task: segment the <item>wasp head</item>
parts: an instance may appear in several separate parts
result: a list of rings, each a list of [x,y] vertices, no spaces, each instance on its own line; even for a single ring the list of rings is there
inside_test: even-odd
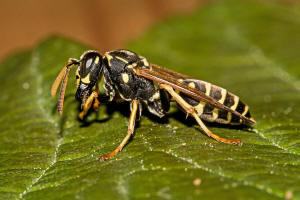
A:
[[[102,72],[102,57],[98,52],[94,51],[86,51],[81,57],[79,63],[80,63],[78,68],[76,72],[76,76],[77,90],[75,96],[76,99],[82,102],[82,107],[90,95],[94,86],[96,85]]]
[[[71,58],[69,59],[67,64],[61,71],[54,82],[51,89],[51,96],[55,96],[57,90],[61,82],[62,82],[60,91],[59,96],[57,108],[59,113],[62,114],[63,110],[64,95],[65,93],[68,78],[70,70],[74,65],[78,66],[76,73],[77,84],[76,99],[82,102],[82,105],[84,105],[86,100],[91,95],[92,89],[98,81],[100,76],[102,72],[102,56],[98,52],[89,50],[83,53],[79,60]]]

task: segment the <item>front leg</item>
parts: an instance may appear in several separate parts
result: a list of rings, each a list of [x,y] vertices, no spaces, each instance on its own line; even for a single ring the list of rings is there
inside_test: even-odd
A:
[[[93,106],[95,110],[97,110],[99,106],[99,102],[100,103],[98,99],[99,94],[99,90],[94,90],[83,105],[82,107],[82,111],[79,113],[78,117],[82,120],[87,113],[90,108],[91,107],[93,102],[94,102]]]
[[[83,119],[85,115],[86,115],[88,111],[91,107],[93,104],[93,109],[97,111],[100,104],[105,104],[109,102],[110,98],[109,96],[99,94],[99,90],[94,90],[87,100],[83,105],[82,107],[82,111],[80,112],[78,117],[81,119]]]
[[[88,98],[83,104],[82,106],[82,110],[79,114],[78,117],[82,120],[87,113],[93,104],[93,109],[96,110],[98,110],[100,104],[105,104],[113,100],[118,103],[124,102],[124,100],[120,98],[114,98],[115,96],[115,91],[113,87],[109,84],[106,84],[106,91],[107,91],[105,96],[105,94],[101,95],[99,92],[99,90],[98,83],[96,87],[96,88]]]
[[[108,76],[106,71],[104,71],[104,89],[106,93],[106,95],[100,97],[99,92],[99,90],[98,81],[95,89],[85,102],[83,102],[82,109],[82,111],[80,112],[78,117],[82,120],[87,113],[90,108],[91,107],[93,102],[94,102],[93,106],[94,110],[97,110],[101,102],[102,104],[105,103],[112,101],[115,96],[115,90],[112,84],[111,83],[110,77]]]
[[[98,81],[96,85],[95,91],[97,94],[97,99],[95,96],[94,100],[93,107],[94,110],[98,110],[100,102],[98,96],[99,98],[99,90]]]

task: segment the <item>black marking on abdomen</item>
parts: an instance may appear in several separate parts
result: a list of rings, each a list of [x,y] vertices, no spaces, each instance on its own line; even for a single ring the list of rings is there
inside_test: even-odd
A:
[[[234,103],[231,107],[231,109],[235,110],[236,111],[242,115],[248,118],[251,118],[251,115],[250,114],[248,105],[244,104],[240,99],[236,99],[239,97],[235,97]],[[238,125],[243,123],[244,122],[240,119],[241,118],[235,115],[232,115],[232,118],[230,124],[234,125]]]
[[[232,118],[230,124],[234,125],[238,125],[241,124],[241,120],[238,116],[234,115],[232,115]]]
[[[213,85],[212,84],[209,96],[213,98],[218,101],[222,98],[222,94],[221,93],[222,89]]]
[[[235,102],[234,99],[234,95],[229,92],[227,92],[224,103],[225,106],[229,107],[229,108],[233,106]]]
[[[184,79],[186,80],[182,80],[182,82],[190,86],[189,84],[192,83],[194,83],[195,89],[197,89],[204,93],[206,93],[206,85],[207,83],[203,81],[192,79]]]
[[[180,95],[186,102],[194,107],[198,105],[199,103],[199,101],[194,99],[191,97],[183,93],[180,93]]]
[[[210,115],[212,115],[212,110],[213,112],[214,107],[208,104],[207,103],[204,107],[203,112],[203,114]]]
[[[236,111],[242,114],[243,113],[245,108],[245,104],[243,102],[239,101],[237,106]]]
[[[229,111],[223,110],[219,110],[218,114],[218,118],[215,120],[217,123],[226,124],[230,123],[230,120],[232,119],[228,119],[228,114],[232,114],[227,112]]]
[[[250,115],[249,109],[248,112],[244,115],[246,116],[244,117],[251,118],[251,113]]]
[[[212,97],[212,98],[233,110],[234,110],[248,118],[252,117],[251,116],[247,105],[240,101],[239,97],[227,91],[227,90],[204,81],[192,79],[180,80],[189,86],[199,90],[208,96]],[[196,100],[189,96],[182,93],[179,93],[185,101],[194,107],[196,111],[200,118],[206,121],[219,123],[223,124],[227,124],[238,125],[244,122],[239,117],[227,111],[216,108],[210,105],[209,103]]]

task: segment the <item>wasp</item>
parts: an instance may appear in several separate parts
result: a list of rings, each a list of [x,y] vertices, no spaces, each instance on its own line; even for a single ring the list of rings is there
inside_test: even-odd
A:
[[[57,106],[58,111],[61,115],[63,111],[64,96],[70,70],[73,66],[77,66],[76,75],[77,90],[74,97],[81,102],[81,111],[78,116],[82,120],[92,106],[96,111],[100,104],[104,104],[116,100],[126,101],[130,102],[130,115],[127,134],[120,144],[111,153],[100,156],[99,160],[103,161],[112,158],[120,152],[134,133],[135,121],[141,118],[142,110],[144,107],[151,113],[159,117],[165,116],[169,109],[171,101],[175,101],[188,117],[190,115],[195,119],[206,135],[220,142],[229,144],[242,145],[241,139],[229,139],[223,138],[211,132],[202,121],[214,122],[222,124],[253,126],[256,123],[249,113],[249,106],[242,102],[239,97],[230,92],[225,89],[201,80],[194,79],[190,77],[148,62],[146,58],[128,50],[121,49],[107,52],[103,56],[95,50],[89,50],[84,52],[79,59],[70,58],[57,77],[52,86],[50,95],[55,96],[57,90],[61,82],[61,84]],[[100,95],[98,84],[103,77],[105,94]]]

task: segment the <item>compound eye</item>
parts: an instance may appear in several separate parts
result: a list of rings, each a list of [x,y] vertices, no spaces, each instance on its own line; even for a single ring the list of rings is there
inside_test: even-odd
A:
[[[84,77],[92,71],[96,69],[95,68],[98,63],[95,61],[99,61],[99,54],[95,52],[87,52],[89,53],[85,53],[81,59],[80,72],[79,70],[80,76],[80,77]]]
[[[92,64],[94,59],[93,58],[89,58],[89,60],[88,58],[85,64],[86,69],[89,70],[89,68],[90,68]]]
[[[91,58],[86,58],[85,61],[84,59],[80,68],[80,75],[81,77],[85,77],[91,70],[92,64],[93,66],[93,61],[94,59],[90,57]]]

